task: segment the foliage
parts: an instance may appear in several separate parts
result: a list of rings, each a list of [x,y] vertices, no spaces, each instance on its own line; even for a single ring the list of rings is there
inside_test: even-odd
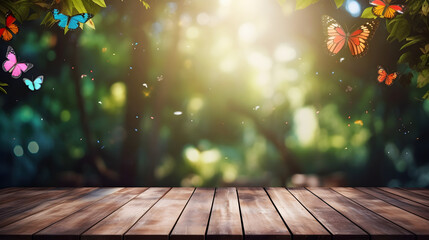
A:
[[[320,1],[321,0],[296,0],[296,10],[303,9]],[[345,0],[334,0],[335,4],[336,7],[339,8],[342,6]],[[282,3],[286,0],[279,0],[280,2],[281,3]]]
[[[6,90],[2,87],[7,86],[9,85],[6,83],[4,83],[0,82],[0,91],[4,93],[5,94],[7,94]]]

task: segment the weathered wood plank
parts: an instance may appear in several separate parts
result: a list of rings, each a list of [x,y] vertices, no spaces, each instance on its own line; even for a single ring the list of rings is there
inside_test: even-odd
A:
[[[203,188],[197,188],[183,211],[174,228],[170,236],[170,240],[204,240],[212,205],[214,194],[215,189]]]
[[[308,212],[294,197],[289,191],[284,188],[267,188],[266,190],[281,216],[286,224],[293,235],[293,240],[304,240],[309,239],[316,240],[326,240],[331,239],[331,234]]]
[[[416,202],[385,191],[375,188],[364,188],[358,187],[360,188],[356,188],[356,189],[374,196],[384,201],[401,208],[422,217],[428,220],[429,220],[429,207],[426,206]]]
[[[91,191],[95,190],[95,188],[77,188],[68,190],[64,193],[53,197],[49,199],[44,200],[42,196],[38,196],[42,198],[36,200],[39,201],[33,204],[28,204],[12,210],[0,215],[0,227],[2,227],[12,223],[29,216],[36,213],[50,208],[62,202],[73,199],[76,199]],[[58,193],[54,190],[53,191],[54,193]]]
[[[369,238],[368,234],[349,220],[335,210],[306,189],[302,188],[294,188],[292,189],[288,189],[291,194],[295,196],[298,201],[329,231],[333,236],[333,240],[368,240]]]
[[[116,211],[98,223],[87,231],[81,236],[81,240],[121,240],[123,236],[137,221],[141,217],[167,192],[171,189],[169,188],[149,188]]]
[[[415,188],[411,189],[403,189],[409,191],[410,191],[419,195],[423,196],[427,198],[429,198],[429,189]]]
[[[0,240],[22,240],[20,239],[30,240],[32,239],[32,235],[69,215],[89,205],[94,202],[111,194],[121,189],[122,188],[104,188],[100,189],[97,189],[91,192],[90,193],[72,201],[68,201],[59,204],[53,207],[37,213],[13,223],[4,227],[0,228]]]
[[[380,189],[384,191],[392,193],[397,195],[411,200],[422,204],[428,206],[429,206],[429,199],[423,197],[415,193],[408,191],[402,189],[394,188],[381,187]]]
[[[124,240],[169,240],[169,235],[186,204],[194,191],[194,188],[173,188],[166,194],[138,221],[136,223],[124,236]]]
[[[292,239],[289,232],[283,221],[263,188],[238,188],[237,190],[242,217],[245,239]]]
[[[414,239],[414,235],[408,231],[391,222],[356,203],[336,192],[327,188],[310,188],[308,189],[324,201],[371,235],[371,239],[376,240],[391,240]]]
[[[429,221],[413,214],[400,208],[396,207],[377,198],[373,196],[352,188],[332,188],[337,192],[343,195],[366,208],[393,222],[400,226],[417,235],[417,239],[429,239]]]
[[[237,196],[237,192],[235,188],[217,188],[216,191],[212,211],[210,218],[209,225],[206,238],[208,240],[239,240],[243,239],[242,227],[241,222],[240,211]]]
[[[89,206],[78,211],[55,223],[46,228],[34,235],[34,240],[56,240],[54,239],[63,240],[79,240],[80,235],[85,231],[110,214],[147,189],[145,188],[124,188],[94,203]]]
[[[53,190],[53,188],[25,188],[19,191],[14,191],[3,194],[0,195],[0,212],[2,212],[9,209],[11,207],[6,204],[8,204],[13,203],[18,201],[23,203],[18,203],[14,206],[20,206],[20,204],[25,204],[25,201],[29,201],[30,200],[34,197],[38,195],[45,194],[51,190]]]

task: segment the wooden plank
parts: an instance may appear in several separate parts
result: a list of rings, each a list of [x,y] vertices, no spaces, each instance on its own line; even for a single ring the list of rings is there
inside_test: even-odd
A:
[[[387,192],[409,199],[416,202],[420,203],[424,205],[429,206],[429,199],[426,198],[421,196],[418,194],[408,191],[402,189],[382,187],[378,189],[380,189]]]
[[[327,188],[310,188],[309,190],[315,194],[320,198],[339,212],[359,226],[371,235],[371,239],[376,240],[387,240],[414,239],[414,235],[408,231],[365,208],[336,192]]]
[[[429,198],[429,189],[425,189],[419,188],[420,189],[415,188],[417,189],[406,189],[404,190],[410,191],[414,193],[418,194],[427,198]]]
[[[217,188],[216,191],[212,211],[209,222],[206,239],[209,240],[239,240],[243,239],[242,227],[241,222],[240,211],[238,203],[237,192],[235,188]]]
[[[292,239],[289,232],[283,221],[263,188],[238,188],[237,190],[242,217],[245,239]]]
[[[146,213],[164,194],[170,190],[170,188],[149,188],[116,211],[101,221],[84,233],[82,234],[81,239],[84,240],[121,240],[126,231],[134,225],[138,219]]]
[[[322,240],[326,240],[331,239],[331,234],[308,212],[294,197],[289,191],[284,188],[267,188],[266,190],[281,216],[291,232],[294,240],[303,240],[307,239]]]
[[[52,207],[62,202],[69,200],[76,199],[91,191],[95,190],[95,188],[77,188],[69,190],[64,193],[46,200],[47,201],[42,201],[42,199],[36,201],[40,201],[33,204],[28,204],[21,207],[0,215],[0,227],[2,227],[12,223],[29,216],[36,213]],[[53,190],[55,193],[57,191]]]
[[[41,194],[44,194],[50,190],[53,190],[53,188],[25,188],[19,191],[14,191],[3,194],[0,195],[0,213],[6,210],[11,207],[10,206],[6,206],[6,208],[2,207],[12,202],[13,203],[19,201],[24,202],[30,200],[34,197]],[[14,206],[19,206],[20,204],[20,203],[19,203]],[[25,204],[26,203],[22,203],[21,204]]]
[[[106,198],[104,198],[87,207],[80,210],[53,224],[34,235],[33,239],[38,240],[52,240],[56,239],[67,240],[79,240],[80,235],[88,229],[107,216],[116,210],[147,189],[148,188],[125,188],[110,195]]]
[[[349,220],[335,210],[306,189],[302,188],[294,188],[292,189],[288,189],[291,194],[314,216],[333,236],[333,240],[368,240],[369,238],[368,234]]]
[[[357,189],[364,192],[374,196],[384,201],[401,208],[417,215],[424,218],[429,220],[429,207],[402,197],[399,196],[376,188],[355,188]]]
[[[89,193],[78,199],[72,201],[68,201],[59,204],[53,207],[37,213],[6,226],[0,228],[0,240],[19,240],[23,239],[30,240],[32,239],[32,235],[69,215],[91,204],[96,201],[109,195],[121,189],[122,188],[103,188],[101,189],[97,189]]]
[[[9,188],[4,188],[0,189],[0,195],[7,194],[7,193],[16,192],[24,189],[25,188],[13,187],[7,187]]]
[[[169,235],[186,204],[194,191],[194,188],[173,188],[156,203],[124,236],[124,240],[169,240]]]
[[[337,192],[351,199],[355,202],[387,219],[400,226],[417,235],[417,239],[429,239],[429,221],[413,214],[400,208],[396,207],[377,198],[373,196],[352,188],[332,188]]]
[[[190,199],[177,222],[170,236],[170,240],[204,240],[211,211],[215,188],[197,188]]]

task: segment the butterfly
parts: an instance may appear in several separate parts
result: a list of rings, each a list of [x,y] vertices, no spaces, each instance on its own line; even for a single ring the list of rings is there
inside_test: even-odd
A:
[[[343,47],[347,42],[347,44],[353,57],[361,57],[367,53],[369,44],[369,41],[373,36],[379,24],[379,22],[375,20],[371,20],[359,26],[357,30],[353,31],[352,33],[346,32],[338,22],[330,16],[324,15],[322,18],[323,28],[326,38],[325,43],[330,55],[333,56],[337,54]]]
[[[370,4],[374,6],[372,9],[373,14],[379,17],[390,19],[394,18],[398,13],[403,14],[403,13],[405,6],[403,5],[391,5],[391,0],[370,0]]]
[[[54,20],[58,20],[58,26],[62,28],[64,28],[68,27],[68,29],[73,30],[77,29],[79,27],[79,23],[85,23],[90,19],[94,16],[93,15],[88,13],[83,13],[71,16],[68,16],[64,14],[60,13],[58,9],[54,9],[52,12]]]
[[[2,67],[5,72],[11,72],[12,77],[16,79],[20,77],[23,72],[26,72],[33,67],[33,64],[29,63],[23,63],[17,62],[17,58],[16,54],[11,46],[8,46],[8,47],[6,54],[6,58],[8,59],[3,62]]]
[[[378,76],[377,78],[380,83],[382,83],[384,81],[386,85],[390,86],[393,82],[398,76],[399,74],[398,72],[394,72],[389,74],[387,72],[382,66],[378,66]]]
[[[19,30],[17,25],[13,23],[17,20],[16,19],[11,12],[8,12],[5,17],[5,27],[1,28],[0,29],[0,37],[5,41],[10,41],[13,37],[13,35],[17,34]]]
[[[44,76],[39,76],[33,81],[29,80],[31,79],[23,78],[23,80],[24,82],[31,91],[39,90],[40,89],[44,79]]]

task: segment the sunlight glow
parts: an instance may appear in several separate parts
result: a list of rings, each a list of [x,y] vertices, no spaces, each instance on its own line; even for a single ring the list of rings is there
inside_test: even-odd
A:
[[[31,141],[30,143],[29,141],[28,148],[29,152],[33,154],[34,154],[38,153],[39,149],[39,146],[37,142],[35,141]]]
[[[195,97],[191,99],[188,104],[188,111],[192,113],[198,112],[202,107],[203,107],[204,103],[202,99],[198,97]]]
[[[115,82],[111,87],[111,92],[113,99],[116,103],[118,106],[122,106],[125,102],[126,96],[126,87],[124,83],[122,82]]]
[[[274,52],[274,57],[277,61],[282,62],[287,62],[292,60],[295,59],[297,54],[295,49],[291,47],[286,44],[282,44],[278,46],[277,47]]]
[[[192,147],[187,147],[185,150],[185,156],[188,160],[192,162],[196,162],[198,161],[200,157],[200,153],[196,148]]]
[[[238,32],[238,36],[240,41],[246,43],[251,43],[255,41],[257,35],[256,30],[254,25],[250,23],[243,23],[239,28]]]
[[[212,163],[218,161],[220,159],[221,155],[220,151],[216,149],[210,149],[212,150],[203,151],[201,154],[201,158],[204,163]]]
[[[272,66],[272,62],[271,58],[268,57],[261,53],[257,52],[253,52],[249,55],[248,55],[247,59],[250,65],[251,65],[261,70],[270,70]]]
[[[360,16],[361,12],[361,7],[359,3],[355,0],[348,0],[347,2],[346,9],[353,17],[357,17]]]
[[[315,136],[316,132],[318,128],[318,123],[316,118],[314,109],[309,107],[305,107],[297,110],[294,115],[294,123],[295,125],[294,130],[299,142],[303,145],[309,145],[313,140]]]
[[[16,145],[13,150],[14,154],[18,157],[19,157],[23,156],[24,152],[22,146],[20,145]]]

